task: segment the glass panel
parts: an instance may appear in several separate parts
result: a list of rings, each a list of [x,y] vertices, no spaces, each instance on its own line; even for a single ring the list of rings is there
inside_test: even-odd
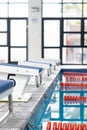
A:
[[[87,46],[87,34],[84,34],[84,45]]]
[[[43,3],[56,3],[61,2],[61,0],[43,0]]]
[[[21,4],[9,4],[9,17],[28,17],[28,4],[23,4],[25,3]],[[16,10],[16,11],[15,12],[15,10]]]
[[[74,32],[73,31],[75,32],[80,31],[81,31],[81,21],[79,20],[64,20],[64,31]]]
[[[24,48],[12,48],[11,51],[11,61],[22,61],[26,60],[26,49]]]
[[[5,33],[0,33],[0,45],[6,45],[7,43],[7,34]]]
[[[9,0],[9,2],[18,3],[19,2],[23,3],[24,2],[28,2],[28,0]]]
[[[7,9],[7,4],[0,4],[0,17],[7,17],[8,12]]]
[[[26,20],[11,20],[11,46],[26,46]]]
[[[80,119],[80,108],[72,107],[65,107],[64,110],[64,118],[67,119]]]
[[[86,64],[87,64],[87,48],[83,48],[83,63]]]
[[[61,5],[59,4],[43,4],[43,17],[58,17],[59,16],[60,18],[61,14]],[[47,10],[48,10],[48,11],[47,12]]]
[[[80,41],[81,43],[81,38],[80,34],[64,34],[64,45],[69,46],[75,46],[75,45],[79,46],[81,44]]]
[[[60,49],[44,49],[44,58],[51,58],[56,59],[60,59]]]
[[[68,2],[77,3],[82,2],[82,0],[64,0],[62,1],[67,3]]]
[[[7,3],[9,1],[7,0],[1,0],[0,3]]]
[[[86,33],[87,31],[87,20],[84,20],[84,29]]]
[[[82,4],[63,4],[63,16],[66,17],[81,17],[82,15]]]
[[[75,48],[71,47],[73,48],[68,47],[70,48],[63,48],[63,53],[62,51],[63,56],[62,54],[63,58],[62,56],[63,62],[65,64],[81,64],[82,60],[82,52],[81,48]]]
[[[0,20],[0,31],[7,31],[7,20]]]
[[[85,10],[83,11],[84,15],[82,16],[87,17],[87,4],[84,4],[83,9]]]
[[[0,62],[2,62],[7,63],[8,61],[8,51],[7,47],[0,47]]]
[[[44,46],[51,46],[49,47],[54,46],[59,46],[60,44],[60,21],[56,20],[55,21],[53,20],[49,21],[45,21],[44,24]]]
[[[85,2],[87,2],[87,0],[82,0]]]

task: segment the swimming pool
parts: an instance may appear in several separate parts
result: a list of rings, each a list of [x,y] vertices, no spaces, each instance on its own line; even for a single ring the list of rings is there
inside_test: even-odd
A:
[[[51,85],[47,91],[43,96],[43,98],[42,98],[32,114],[31,119],[30,117],[29,122],[27,126],[24,130],[45,130],[44,127],[45,123],[48,121],[52,121],[71,122],[83,123],[87,122],[87,103],[81,103],[83,102],[75,103],[67,103],[67,105],[64,101],[64,96],[66,95],[83,96],[87,97],[87,89],[84,90],[80,89],[67,89],[61,90],[60,86],[60,82],[62,82],[66,80],[64,76],[64,72],[76,72],[78,77],[78,73],[87,73],[87,70],[85,69],[61,69],[60,73],[58,74]],[[78,83],[82,81],[80,80],[74,81],[74,82]],[[86,83],[87,81],[85,80],[84,82]],[[71,82],[70,80],[69,82]]]

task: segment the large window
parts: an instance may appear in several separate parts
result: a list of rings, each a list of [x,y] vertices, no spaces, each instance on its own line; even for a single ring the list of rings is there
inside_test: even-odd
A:
[[[42,0],[42,9],[43,33],[42,38],[43,36],[42,47],[43,53],[43,57],[48,57],[48,53],[50,52],[49,58],[53,57],[56,59],[61,59],[61,63],[64,64],[87,64],[87,58],[86,54],[87,46],[87,0]],[[46,9],[48,10],[46,13]],[[53,34],[52,32],[53,29]],[[51,52],[50,50],[51,48]],[[56,52],[56,56],[55,54]]]
[[[0,61],[7,62],[13,62],[21,60],[25,60],[28,59],[28,27],[27,29],[28,25],[28,0],[3,0],[1,1],[0,2],[0,51],[1,49],[0,53],[1,53],[0,57]]]
[[[58,20],[45,20],[44,23],[44,33],[43,31],[44,37],[44,42],[43,40],[44,44],[44,57],[46,58],[50,58],[51,55],[51,58],[57,57],[60,58],[60,48],[59,50],[60,44],[60,21]]]

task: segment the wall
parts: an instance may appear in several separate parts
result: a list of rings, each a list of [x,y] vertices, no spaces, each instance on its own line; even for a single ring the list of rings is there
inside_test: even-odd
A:
[[[41,0],[29,0],[29,47],[28,45],[29,51],[29,57],[28,55],[29,59],[40,58],[41,58],[41,34],[42,36],[41,31]]]

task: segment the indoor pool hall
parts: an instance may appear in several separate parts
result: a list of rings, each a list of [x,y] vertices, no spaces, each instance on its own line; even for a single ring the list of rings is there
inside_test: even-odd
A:
[[[87,130],[87,0],[0,0],[0,130]]]

